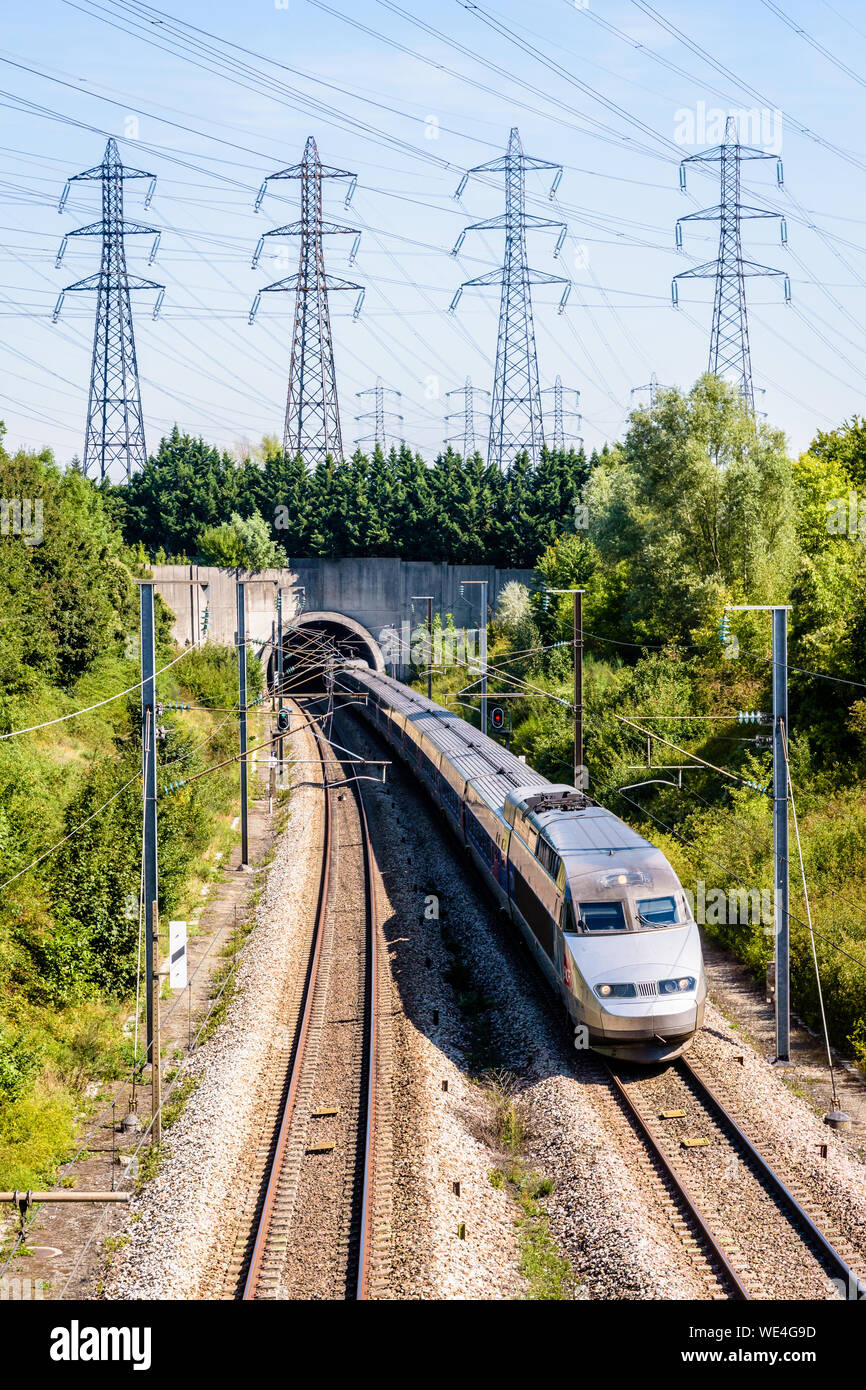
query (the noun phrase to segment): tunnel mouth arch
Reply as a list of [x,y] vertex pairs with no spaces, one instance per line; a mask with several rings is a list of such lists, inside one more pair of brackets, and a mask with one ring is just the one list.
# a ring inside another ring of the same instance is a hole
[[322,667],[317,664],[317,653],[323,648],[326,641],[333,642],[339,654],[347,660],[364,662],[374,671],[385,672],[385,663],[380,646],[370,631],[355,619],[336,611],[309,611],[298,615],[283,629],[284,691],[286,695],[320,688],[318,684]]

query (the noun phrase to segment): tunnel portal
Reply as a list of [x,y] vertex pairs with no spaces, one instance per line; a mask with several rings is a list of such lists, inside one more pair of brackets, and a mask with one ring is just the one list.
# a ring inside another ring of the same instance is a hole
[[298,615],[283,633],[284,692],[286,696],[323,693],[323,678],[325,666],[335,657],[346,660],[363,661],[373,670],[384,671],[385,667],[381,649],[377,641],[365,627],[350,617],[334,612],[312,612]]

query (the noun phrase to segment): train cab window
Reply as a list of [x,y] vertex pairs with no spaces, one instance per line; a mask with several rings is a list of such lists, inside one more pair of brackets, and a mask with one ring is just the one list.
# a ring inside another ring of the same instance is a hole
[[596,901],[580,904],[581,925],[583,930],[592,932],[599,931],[626,931],[626,924],[623,903],[619,901]]
[[578,930],[574,914],[573,903],[569,900],[566,905],[565,913],[562,922],[562,929],[565,934],[578,935]]
[[635,904],[641,925],[651,927],[674,924],[678,921],[678,916],[675,898],[671,895],[650,899],[636,900]]
[[540,836],[536,848],[536,857],[549,874],[556,879],[561,862],[558,855],[551,844],[547,840]]

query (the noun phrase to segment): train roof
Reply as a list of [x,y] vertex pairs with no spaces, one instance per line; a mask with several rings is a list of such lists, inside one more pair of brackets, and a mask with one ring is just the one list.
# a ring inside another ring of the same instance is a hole
[[519,827],[521,822],[538,830],[553,847],[564,852],[596,850],[606,852],[623,849],[647,849],[651,843],[613,813],[570,785],[549,783],[542,792],[535,786],[515,789],[506,796],[505,819]]
[[500,804],[509,787],[544,790],[551,786],[548,780],[484,733],[468,724],[460,715],[439,705],[388,676],[368,669],[360,670],[353,666],[350,674],[370,689],[385,695],[391,708],[402,714],[451,760],[467,780],[474,783],[494,777],[499,779]]
[[387,675],[353,665],[349,673],[363,685],[386,699],[389,707],[406,718],[438,748],[479,795],[526,838],[528,832],[539,832],[562,855],[595,853],[604,857],[621,850],[653,851],[663,859],[656,847],[620,818],[571,785],[553,783],[456,714]]

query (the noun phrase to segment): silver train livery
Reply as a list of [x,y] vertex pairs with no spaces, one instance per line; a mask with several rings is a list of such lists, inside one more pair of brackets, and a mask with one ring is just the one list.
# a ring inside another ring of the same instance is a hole
[[487,886],[524,936],[538,965],[566,1006],[575,1029],[575,1043],[618,1058],[649,1063],[663,1062],[684,1052],[702,1023],[706,990],[699,933],[680,882],[664,855],[622,820],[570,785],[553,784],[458,716],[392,679],[353,662],[337,675],[338,684],[368,697],[359,707],[412,769],[476,864]]

